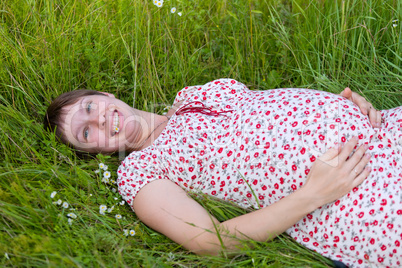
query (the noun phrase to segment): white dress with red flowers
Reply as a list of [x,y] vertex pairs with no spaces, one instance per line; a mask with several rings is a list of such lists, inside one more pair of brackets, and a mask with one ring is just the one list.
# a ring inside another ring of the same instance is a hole
[[359,144],[367,143],[372,157],[370,163],[372,171],[368,178],[358,187],[342,198],[319,208],[305,217],[286,232],[299,243],[330,258],[354,267],[400,266],[402,261],[402,171],[402,107],[382,111],[383,123],[380,129],[372,127],[367,117],[362,114],[357,106],[348,100],[335,94],[307,89],[277,89],[265,91],[251,91],[243,84],[231,79],[219,79],[203,86],[187,87],[178,93],[175,102],[191,103],[189,107],[199,106],[200,102],[217,114],[190,112],[173,115],[164,130],[152,145],[141,151],[132,152],[122,163],[118,170],[118,184],[120,193],[131,206],[137,192],[149,182],[159,179],[169,179],[187,191],[200,192],[247,207],[265,207],[292,193],[303,185],[314,161],[330,147],[358,136],[360,140]]

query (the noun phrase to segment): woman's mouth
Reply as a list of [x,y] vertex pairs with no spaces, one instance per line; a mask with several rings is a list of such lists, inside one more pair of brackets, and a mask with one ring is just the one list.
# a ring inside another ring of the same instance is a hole
[[113,119],[113,123],[112,136],[113,136],[119,133],[120,132],[119,123],[120,123],[119,120],[119,115],[116,109],[114,112]]

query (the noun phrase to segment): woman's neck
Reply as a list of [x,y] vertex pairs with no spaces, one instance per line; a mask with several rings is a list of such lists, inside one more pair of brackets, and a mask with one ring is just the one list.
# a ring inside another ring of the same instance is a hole
[[182,102],[176,104],[170,109],[166,115],[160,115],[144,111],[133,109],[133,112],[138,119],[136,120],[137,124],[134,142],[129,146],[128,151],[138,151],[150,146],[159,136],[162,132],[166,126],[170,118],[176,111],[180,106]]

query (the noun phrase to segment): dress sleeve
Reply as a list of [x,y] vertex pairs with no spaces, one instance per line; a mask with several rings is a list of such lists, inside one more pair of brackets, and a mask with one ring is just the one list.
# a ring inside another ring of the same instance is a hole
[[160,165],[156,155],[152,152],[148,152],[146,153],[139,151],[138,152],[134,152],[127,156],[118,169],[117,173],[118,177],[117,181],[119,193],[126,202],[132,207],[133,201],[138,192],[146,185],[151,182],[158,179],[168,179]]

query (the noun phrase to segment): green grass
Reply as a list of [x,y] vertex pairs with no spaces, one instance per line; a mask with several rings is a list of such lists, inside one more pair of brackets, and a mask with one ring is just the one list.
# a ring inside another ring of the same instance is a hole
[[[110,206],[121,200],[111,186],[106,186],[94,172],[100,162],[108,163],[110,171],[117,168],[120,159],[102,156],[80,160],[68,147],[56,143],[54,136],[43,131],[41,124],[45,110],[50,101],[62,92],[83,88],[95,89],[110,92],[137,108],[150,111],[162,103],[171,103],[177,91],[188,85],[202,84],[221,77],[232,77],[246,84],[252,89],[268,89],[280,87],[307,87],[339,93],[346,85],[365,96],[380,110],[402,105],[402,3],[398,1],[314,1],[310,0],[200,1],[165,0],[163,8],[157,8],[151,1],[117,0],[113,1],[99,0],[1,0],[0,5],[0,142],[0,266],[5,267],[32,267],[36,266],[67,267],[182,266],[188,267],[207,266],[219,267],[246,266],[296,266],[323,267],[332,265],[328,260],[300,246],[285,235],[268,243],[254,243],[253,249],[246,248],[233,258],[196,256],[140,223],[128,206],[116,205],[114,211],[103,216],[99,214],[99,205],[104,204]],[[198,200],[221,220],[245,213],[237,208],[205,197]],[[78,216],[70,227],[66,216],[72,206]],[[52,203],[58,199],[69,202],[70,206],[67,210]],[[136,236],[123,236],[123,229],[136,230]],[[172,6],[178,8],[175,14],[169,13]],[[53,201],[50,197],[52,191],[58,192]],[[121,214],[124,219],[116,220],[114,214]]]

